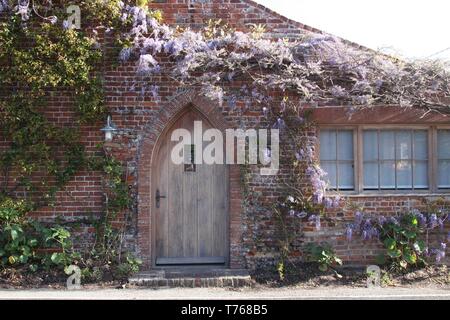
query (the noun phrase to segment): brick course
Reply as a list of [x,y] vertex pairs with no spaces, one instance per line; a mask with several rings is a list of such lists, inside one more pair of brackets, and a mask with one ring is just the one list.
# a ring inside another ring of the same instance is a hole
[[[178,113],[187,107],[192,107],[203,113],[218,129],[250,127],[263,121],[261,111],[255,107],[242,115],[225,104],[220,105],[199,95],[196,90],[180,91],[175,83],[165,74],[146,79],[136,76],[136,68],[133,62],[118,66],[108,68],[104,76],[107,108],[119,130],[112,141],[106,145],[106,149],[123,163],[129,188],[134,200],[133,208],[128,216],[126,244],[129,250],[137,253],[144,261],[148,269],[152,264],[152,191],[151,180],[152,156],[158,145],[158,138]],[[250,24],[265,24],[272,37],[299,37],[312,32],[319,33],[320,31],[283,17],[264,7],[248,0],[160,0],[150,4],[151,8],[159,8],[163,10],[165,20],[168,24],[188,26],[197,30],[211,19],[222,19],[238,30],[248,30]],[[244,208],[240,167],[234,164],[230,169],[230,268],[254,268],[258,261],[273,261],[277,254],[276,224],[270,209],[253,211],[254,207]],[[48,221],[60,217],[70,221],[100,214],[104,206],[104,197],[100,172],[81,172],[57,195],[57,206],[40,209],[31,215]],[[329,241],[335,246],[337,253],[347,264],[371,263],[381,248],[376,242],[364,243],[358,240],[349,244],[345,239],[344,230],[333,223],[324,221],[322,231],[316,231],[305,222],[299,232],[304,235],[296,241],[296,246],[311,241]],[[393,214],[415,204],[421,207],[424,196],[361,197],[351,199],[373,213]],[[280,182],[291,174],[287,164],[277,178],[260,176],[258,169],[253,167],[249,186],[252,191],[259,194],[261,203],[270,205],[284,192]],[[70,125],[75,115],[70,111],[71,99],[63,95],[51,94],[49,98],[48,118],[61,125]],[[82,127],[82,139],[89,152],[94,152],[96,144],[102,141],[103,135],[100,129],[104,124],[99,123],[95,126]],[[139,88],[148,82],[158,85],[160,89],[160,97],[157,101],[150,95],[141,95]],[[418,115],[401,120],[415,123],[439,121],[443,123],[449,123],[448,119],[433,115],[433,119],[421,119]],[[329,213],[338,220],[351,219],[351,213],[341,209]],[[86,223],[78,231],[87,242],[94,230]],[[318,117],[336,119],[330,113],[319,111]],[[373,117],[365,116],[356,119],[362,122]],[[301,251],[297,249],[293,251],[294,256],[301,256]],[[0,138],[0,149],[8,144]],[[161,57],[163,64],[170,64],[169,60]],[[126,216],[120,216],[117,223],[123,221]],[[313,140],[315,131],[308,133]],[[283,148],[282,152],[289,152],[289,148]],[[303,187],[309,188],[306,181]],[[131,90],[132,85],[138,90]]]

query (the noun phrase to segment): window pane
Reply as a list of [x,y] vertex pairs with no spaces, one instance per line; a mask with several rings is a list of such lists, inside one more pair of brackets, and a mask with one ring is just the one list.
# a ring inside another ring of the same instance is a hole
[[380,152],[380,159],[387,160],[394,160],[395,158],[395,135],[394,131],[390,130],[384,130],[380,132],[380,146],[379,144]]
[[410,159],[412,158],[411,137],[411,131],[402,130],[398,130],[396,136],[396,158],[399,159]]
[[438,130],[438,158],[441,159],[450,159],[450,130]]
[[320,133],[320,159],[323,160],[336,160],[336,131],[334,130],[321,130]]
[[416,161],[414,164],[414,188],[418,189],[423,188],[428,188],[428,162],[426,161]]
[[378,163],[364,163],[364,189],[378,189]]
[[353,190],[354,188],[354,174],[353,165],[350,163],[340,163],[338,166],[339,180],[338,178],[339,185],[339,189],[349,189]]
[[400,189],[412,189],[412,170],[411,161],[398,161],[397,164],[397,187]]
[[428,136],[427,131],[423,130],[416,130],[414,133],[414,158],[417,160],[424,160],[428,159]]
[[336,164],[332,162],[322,162],[321,164],[321,168],[328,174],[323,178],[326,179],[324,180],[329,182],[329,188],[334,189],[336,189],[337,188],[336,183]]
[[365,161],[376,160],[378,159],[378,142],[377,131],[373,130],[368,130],[363,132],[363,157]]
[[395,161],[385,161],[380,164],[380,187],[383,189],[395,189]]
[[346,131],[338,131],[338,146],[337,144],[338,158],[340,160],[353,160],[353,131],[349,130],[344,130]]
[[450,188],[450,160],[441,160],[440,162],[439,160],[438,177],[438,187],[441,188]]

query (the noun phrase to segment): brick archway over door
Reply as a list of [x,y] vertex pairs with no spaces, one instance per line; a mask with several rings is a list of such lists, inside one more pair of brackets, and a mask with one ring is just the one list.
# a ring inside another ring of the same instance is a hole
[[[225,118],[221,111],[221,106],[215,102],[208,99],[200,95],[193,91],[189,91],[173,98],[170,102],[163,105],[161,109],[153,119],[145,128],[144,136],[139,150],[138,181],[138,239],[137,239],[139,255],[144,261],[144,268],[150,268],[153,264],[151,251],[153,246],[154,236],[152,233],[153,226],[152,225],[153,216],[152,209],[154,200],[152,186],[152,163],[154,156],[158,149],[159,139],[170,126],[186,108],[193,108],[203,115],[216,128],[223,131],[228,128],[233,128]],[[240,169],[238,165],[229,165],[229,220],[229,264],[230,268],[245,268],[245,263],[241,249],[242,249],[242,196],[240,180]]]

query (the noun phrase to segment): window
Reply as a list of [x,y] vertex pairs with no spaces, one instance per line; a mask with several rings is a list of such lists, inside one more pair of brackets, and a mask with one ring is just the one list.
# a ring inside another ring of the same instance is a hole
[[320,137],[320,151],[321,167],[328,173],[327,178],[331,189],[338,190],[354,190],[354,153],[353,130],[324,129],[326,130],[321,130]]
[[354,126],[322,127],[319,134],[321,167],[328,173],[327,177],[331,190],[352,191],[356,193],[395,193],[416,192],[421,193],[450,192],[450,130],[449,126],[436,127],[432,126],[375,126],[356,125]]
[[428,189],[428,134],[427,130],[363,130],[363,184],[364,190],[405,190]]
[[438,189],[450,189],[450,129],[448,130],[438,130],[437,139],[437,147],[438,169]]

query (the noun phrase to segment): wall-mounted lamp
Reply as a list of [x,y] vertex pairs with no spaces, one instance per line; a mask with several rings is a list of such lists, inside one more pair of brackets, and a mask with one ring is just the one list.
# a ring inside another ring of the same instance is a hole
[[113,137],[113,133],[118,130],[117,129],[113,122],[112,123],[111,117],[109,114],[107,118],[107,123],[105,127],[101,129],[101,131],[105,132],[105,141],[108,142],[112,141]]

